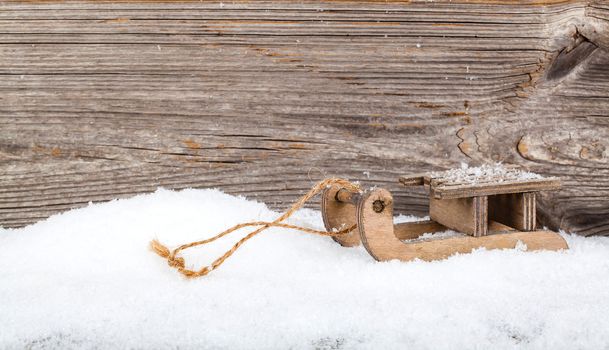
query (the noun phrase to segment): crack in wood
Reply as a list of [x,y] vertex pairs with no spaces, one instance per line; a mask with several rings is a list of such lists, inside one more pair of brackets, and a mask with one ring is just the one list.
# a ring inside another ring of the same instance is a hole
[[550,67],[547,71],[545,76],[547,80],[551,81],[563,78],[568,75],[584,62],[597,50],[598,46],[591,42],[577,31],[576,32],[572,45],[566,47],[560,51]]

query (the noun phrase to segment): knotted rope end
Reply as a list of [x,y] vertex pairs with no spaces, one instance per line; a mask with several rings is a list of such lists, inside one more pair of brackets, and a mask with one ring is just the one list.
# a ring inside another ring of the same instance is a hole
[[182,269],[185,267],[185,260],[181,257],[176,257],[176,251],[171,251],[164,245],[155,239],[150,242],[150,246],[151,250],[161,257],[167,259],[168,265],[175,268]]
[[[271,222],[249,222],[236,225],[210,238],[182,245],[172,251],[155,239],[150,242],[150,249],[161,257],[166,259],[169,266],[174,268],[185,277],[190,279],[207,275],[217,268],[239,248],[244,243],[259,233],[271,227],[282,227],[325,236],[334,236],[349,233],[357,227],[356,225],[337,231],[326,232],[299,226],[282,223],[288,218],[297,210],[301,208],[308,200],[322,191],[323,189],[333,185],[338,185],[352,191],[361,191],[359,184],[352,183],[344,179],[336,178],[329,178],[318,183],[289,208],[283,215]],[[192,270],[185,268],[185,259],[176,255],[178,252],[196,246],[210,243],[232,232],[248,226],[260,226],[235,243],[232,248],[227,251],[210,265],[197,270]]]
[[168,258],[170,254],[170,252],[168,248],[161,243],[156,239],[153,239],[150,243],[149,245],[151,250],[157,254],[158,255],[164,258]]

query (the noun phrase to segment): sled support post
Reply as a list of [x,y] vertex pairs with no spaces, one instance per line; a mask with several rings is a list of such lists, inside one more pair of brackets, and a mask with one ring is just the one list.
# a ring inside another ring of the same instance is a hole
[[431,219],[451,229],[476,237],[484,236],[488,234],[488,196],[478,196],[474,197],[447,199],[442,199],[430,198],[430,215]]
[[489,196],[489,220],[493,220],[514,228],[521,231],[534,231],[536,228],[536,192],[526,192],[522,193],[502,194],[493,196]]

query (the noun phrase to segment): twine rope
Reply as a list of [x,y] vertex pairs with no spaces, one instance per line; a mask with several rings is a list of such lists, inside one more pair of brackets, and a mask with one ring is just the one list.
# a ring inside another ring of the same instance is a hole
[[[291,216],[307,202],[326,188],[333,185],[338,185],[352,192],[357,192],[360,190],[359,186],[343,179],[337,178],[330,178],[319,182],[315,185],[276,220],[270,222],[264,221],[249,222],[238,224],[210,238],[185,244],[171,250],[155,239],[150,242],[150,248],[159,256],[166,259],[169,265],[188,278],[193,278],[205,276],[220,266],[238,249],[247,241],[258,234],[271,227],[280,227],[323,236],[337,236],[349,233],[355,229],[356,225],[336,231],[328,232],[295,225],[287,224],[283,222]],[[181,251],[189,248],[210,243],[233,232],[246,227],[258,227],[239,240],[228,250],[224,254],[217,258],[209,265],[197,270],[186,268],[184,258],[178,255]]]

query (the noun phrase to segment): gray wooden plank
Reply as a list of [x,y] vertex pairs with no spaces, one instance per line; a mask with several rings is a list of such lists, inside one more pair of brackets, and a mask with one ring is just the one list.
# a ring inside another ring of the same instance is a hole
[[[392,190],[398,212],[426,214],[428,198],[422,190],[405,190],[396,181],[401,174],[442,170],[468,163],[502,161],[548,176],[562,177],[564,190],[539,196],[541,224],[585,234],[609,235],[609,169],[606,150],[609,145],[609,58],[605,50],[609,9],[603,1],[363,1],[319,1],[153,2],[60,2],[2,1],[0,7],[0,226],[18,227],[73,207],[155,190],[159,186],[171,188],[214,187],[267,202],[274,208],[285,208],[317,180],[327,176],[344,176],[370,186],[384,186]],[[545,77],[560,51],[577,48],[580,42],[589,42],[597,47],[571,68],[555,79]]]

